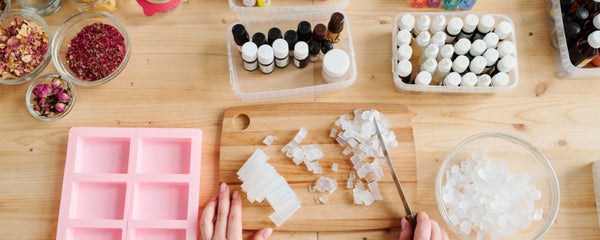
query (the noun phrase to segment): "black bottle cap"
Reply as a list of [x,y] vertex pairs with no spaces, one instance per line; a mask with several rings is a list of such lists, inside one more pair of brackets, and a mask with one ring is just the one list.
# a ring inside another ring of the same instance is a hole
[[332,42],[328,40],[325,40],[321,42],[321,52],[322,50],[323,54],[325,54],[329,51],[333,49],[334,47]]
[[561,9],[562,8],[567,8],[571,6],[575,1],[576,0],[560,0]]
[[298,24],[297,35],[298,33],[298,40],[301,41],[309,42],[310,41],[312,36],[311,29],[311,25],[310,23],[306,21],[303,21]]
[[275,27],[272,27],[268,32],[268,41],[269,45],[272,45],[275,40],[279,38],[282,38],[282,34],[280,29]]
[[287,30],[285,34],[285,40],[287,41],[289,48],[290,51],[294,50],[294,47],[295,45],[298,41],[298,34],[293,30]]
[[252,37],[252,42],[253,42],[259,47],[264,44],[267,44],[267,42],[266,38],[264,34],[260,32],[256,32]]
[[580,21],[586,20],[589,16],[589,12],[586,8],[582,7],[578,8],[577,8],[574,14],[576,19]]
[[249,36],[244,26],[240,24],[237,24],[232,27],[232,32],[234,40],[238,46],[242,46],[245,43],[249,41]]
[[343,14],[339,12],[336,12],[331,15],[331,16],[328,26],[329,31],[335,33],[339,33],[343,30],[345,18]]
[[565,35],[568,39],[569,38],[575,37],[580,34],[581,30],[581,26],[579,24],[572,22],[570,23],[569,23],[564,26],[565,31]]
[[313,32],[313,39],[319,41],[321,41],[325,39],[327,32],[327,27],[323,24],[318,24],[314,27]]
[[309,54],[314,55],[319,53],[321,49],[321,45],[319,41],[312,41],[309,46]]

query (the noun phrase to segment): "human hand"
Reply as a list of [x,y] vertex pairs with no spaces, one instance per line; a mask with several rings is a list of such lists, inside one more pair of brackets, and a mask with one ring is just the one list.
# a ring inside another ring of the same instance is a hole
[[[235,191],[230,196],[230,189],[224,182],[220,186],[220,194],[212,197],[211,201],[207,204],[202,212],[200,222],[201,240],[242,240],[242,201],[237,191]],[[272,233],[272,228],[264,228],[257,232],[252,239],[255,240],[266,240]]]
[[435,221],[429,219],[428,215],[424,212],[417,212],[417,223],[416,228],[414,232],[406,218],[401,219],[401,233],[399,239],[400,240],[448,240],[449,238],[447,234],[443,228],[440,228],[439,224]]

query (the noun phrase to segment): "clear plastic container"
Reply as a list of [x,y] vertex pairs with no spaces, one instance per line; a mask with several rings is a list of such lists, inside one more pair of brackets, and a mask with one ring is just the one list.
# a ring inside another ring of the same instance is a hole
[[301,13],[312,13],[325,11],[329,12],[342,11],[348,4],[350,0],[320,0],[316,1],[312,0],[273,0],[271,6],[267,7],[247,7],[243,5],[243,0],[229,0],[229,5],[231,9],[236,15],[238,19],[247,19],[252,18],[267,17],[298,14]]
[[346,17],[340,41],[334,44],[334,49],[342,49],[350,56],[350,69],[341,82],[326,83],[322,76],[322,64],[323,54],[320,52],[320,59],[315,62],[310,62],[306,68],[300,69],[291,64],[282,69],[278,68],[273,72],[267,75],[263,74],[259,71],[250,72],[244,69],[241,53],[239,52],[232,35],[231,30],[235,24],[243,24],[250,36],[257,32],[267,33],[270,28],[277,27],[283,32],[290,30],[296,30],[300,21],[308,21],[313,26],[319,23],[327,24],[331,15],[329,11],[320,13],[298,14],[286,16],[240,21],[233,24],[227,29],[228,57],[229,61],[230,81],[234,94],[244,101],[257,101],[279,99],[286,97],[298,96],[340,90],[349,87],[355,82],[357,74],[355,55],[349,22]]
[[551,0],[551,6],[550,14],[553,21],[550,25],[553,31],[551,35],[554,47],[557,48],[556,55],[557,74],[563,78],[597,78],[600,74],[600,68],[592,67],[588,67],[580,68],[573,65],[570,60],[566,38],[563,25],[563,21],[560,4],[560,0]]
[[[472,87],[456,86],[426,85],[407,84],[402,81],[396,71],[396,65],[398,61],[396,36],[398,31],[398,19],[405,14],[412,14],[417,19],[424,15],[429,15],[431,19],[438,15],[442,15],[446,17],[446,23],[453,17],[459,17],[463,19],[466,15],[472,12],[406,12],[397,15],[394,20],[392,32],[392,58],[391,63],[394,83],[398,91],[430,92],[445,93],[458,93],[462,94],[469,93],[493,93],[506,92],[514,90],[518,84],[519,80],[518,61],[517,50],[514,55],[515,62],[515,66],[513,70],[508,73],[510,80],[506,86],[476,86]],[[514,24],[512,20],[508,16],[500,14],[491,14],[495,19],[495,26],[502,21],[508,21],[513,27],[513,32],[505,39],[513,42],[516,49],[517,45]],[[411,61],[413,64],[413,77],[417,75],[420,67],[418,63],[419,55],[417,54],[418,50],[413,50],[413,54]],[[480,18],[486,14],[475,13]],[[413,40],[410,45],[413,46],[414,42]]]

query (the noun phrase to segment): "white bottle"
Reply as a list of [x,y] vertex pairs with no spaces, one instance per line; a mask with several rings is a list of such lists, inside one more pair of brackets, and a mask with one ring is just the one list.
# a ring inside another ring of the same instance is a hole
[[431,38],[431,37],[428,31],[423,31],[425,32],[421,32],[417,37],[415,41],[417,46],[420,51],[422,51],[429,45]]
[[501,21],[496,27],[493,32],[496,33],[500,40],[503,40],[507,38],[511,34],[513,30],[513,26],[507,21]]
[[463,39],[459,39],[454,45],[455,53],[456,56],[464,55],[468,53],[471,48],[471,44],[472,45],[470,40],[466,38],[461,38]]
[[403,60],[399,62],[396,67],[396,72],[401,80],[403,82],[407,84],[411,83],[412,66],[411,62],[407,60]]
[[406,30],[410,32],[412,32],[415,24],[415,17],[411,14],[403,14],[398,20],[398,26],[399,30]]
[[259,67],[262,73],[267,74],[269,74],[273,72],[275,67],[274,59],[274,55],[273,48],[267,44],[262,44],[258,49],[258,55]]
[[437,32],[431,37],[430,44],[435,44],[439,46],[440,47],[444,45],[445,45],[445,43],[447,36],[445,32]]
[[415,81],[415,85],[428,85],[430,84],[432,80],[432,76],[430,72],[424,71],[422,71],[416,76]]
[[482,16],[480,20],[472,40],[482,39],[485,35],[491,31],[495,23],[495,21],[494,17],[488,14]]
[[441,47],[438,56],[438,60],[440,60],[444,58],[452,58],[454,54],[455,50],[452,44],[445,44],[445,45]]
[[469,54],[468,54],[470,58],[473,58],[477,56],[480,56],[486,51],[487,47],[487,46],[484,40],[478,39],[479,40],[475,40],[471,45],[471,49],[469,50]]
[[482,86],[489,87],[491,84],[492,78],[487,74],[483,74],[478,77],[478,80],[476,86]]
[[398,58],[399,61],[406,60],[410,60],[413,52],[412,47],[406,44],[405,45],[401,45],[397,50],[397,54]]
[[322,76],[324,80],[328,83],[343,81],[350,68],[350,59],[347,53],[340,49],[335,49],[328,51],[325,55],[323,59]]
[[309,48],[307,43],[302,41],[300,41],[295,44],[294,51],[294,65],[299,68],[303,68],[306,67],[308,59],[307,59],[309,55]]
[[472,37],[479,22],[479,18],[474,14],[467,14],[464,19],[464,22],[463,27],[460,33],[458,34],[457,39],[466,38],[470,40]]
[[436,82],[437,83],[441,83],[445,77],[449,74],[452,68],[452,60],[449,58],[443,58],[443,59],[439,61],[435,72],[433,76],[432,77],[432,81]]
[[478,56],[472,59],[469,68],[470,71],[475,74],[480,74],[484,71],[487,62],[485,58],[481,56]]
[[436,58],[439,52],[439,46],[434,44],[431,44],[425,48],[421,55],[420,60],[419,62],[422,63],[426,60],[432,58]]
[[456,87],[460,84],[462,79],[461,78],[460,74],[459,74],[455,72],[451,72],[445,77],[442,83],[443,86],[449,86]]
[[507,73],[503,72],[499,72],[492,77],[492,86],[505,86],[507,85],[509,81],[509,77]]
[[429,58],[421,64],[420,71],[424,71],[428,72],[432,74],[434,73],[437,67],[437,61],[434,59],[436,58]]
[[496,64],[499,58],[499,54],[497,50],[493,48],[489,48],[484,52],[483,56],[486,60],[486,67],[484,70],[484,72],[488,72],[490,68]]
[[477,82],[477,77],[474,73],[470,72],[468,72],[462,76],[460,86],[471,87],[475,86]]
[[452,70],[457,73],[459,74],[463,74],[467,69],[468,68],[470,63],[469,59],[465,56],[463,55],[461,55],[457,57],[453,62]]
[[498,44],[497,48],[500,58],[511,55],[514,53],[515,53],[515,48],[514,44],[510,41],[506,41],[503,41]]
[[412,37],[410,32],[407,30],[399,30],[397,34],[397,44],[398,46],[408,44],[412,43],[411,42]]
[[492,67],[489,72],[490,75],[494,75],[498,73],[499,72],[503,72],[508,73],[513,70],[516,64],[515,58],[511,56],[507,56],[503,58],[502,58],[497,62],[495,66]]
[[430,26],[430,30],[431,34],[434,34],[438,32],[443,32],[446,25],[446,20],[445,16],[440,14],[441,15],[436,15],[432,21]]
[[499,38],[497,34],[493,32],[490,32],[484,36],[483,40],[486,44],[487,48],[496,48],[499,42]]
[[242,49],[243,67],[248,71],[253,71],[257,69],[258,67],[258,48],[255,43],[254,43],[250,41],[243,44]]
[[458,17],[455,17],[451,18],[446,27],[445,32],[447,34],[446,43],[453,43],[457,36],[461,31],[463,27],[463,23],[464,24],[462,19]]
[[272,47],[274,47],[273,48],[275,60],[275,65],[280,68],[286,68],[289,63],[289,47],[287,41],[281,38],[274,40]]
[[418,20],[412,33],[414,37],[418,36],[421,32],[429,31],[430,23],[431,25],[431,20],[429,16],[427,15],[422,15]]

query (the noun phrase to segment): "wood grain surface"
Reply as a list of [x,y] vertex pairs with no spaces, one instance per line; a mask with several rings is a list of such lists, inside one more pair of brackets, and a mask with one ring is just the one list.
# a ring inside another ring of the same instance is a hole
[[[402,203],[395,187],[387,166],[383,166],[384,176],[379,182],[384,200],[375,202],[372,206],[354,206],[351,189],[346,189],[346,181],[353,166],[348,157],[342,154],[342,149],[333,138],[329,138],[330,130],[335,127],[334,123],[342,114],[349,114],[353,120],[353,110],[359,108],[365,111],[377,108],[392,124],[391,130],[397,135],[398,147],[389,149],[393,163],[410,201],[416,201],[416,167],[413,136],[408,109],[402,105],[339,103],[299,103],[291,104],[257,105],[231,108],[225,111],[223,119],[220,154],[220,181],[231,184],[234,189],[238,189],[241,182],[237,177],[237,172],[255,150],[260,147],[269,157],[268,162],[286,179],[302,202],[302,207],[277,230],[296,231],[342,231],[379,229],[399,226],[400,218],[406,215],[402,207]],[[315,174],[308,172],[304,164],[297,166],[279,150],[286,144],[291,141],[302,126],[309,132],[300,145],[317,144],[324,153],[324,159],[318,160],[324,174]],[[268,218],[273,211],[266,201],[260,204],[244,201],[244,209],[243,228],[248,229],[258,229],[268,226],[275,227]],[[339,188],[333,193],[327,195],[328,199],[327,204],[316,203],[315,198],[323,194],[308,192],[308,184],[314,185],[319,176],[329,177],[336,180]],[[262,141],[268,134],[280,138],[269,146],[264,145]],[[237,123],[247,119],[248,126],[243,129]],[[333,163],[339,163],[339,170],[334,172],[330,169]]]
[[[77,103],[69,116],[57,122],[43,123],[30,116],[25,107],[26,84],[15,86],[0,86],[0,217],[0,240],[55,239],[60,193],[66,153],[68,129],[74,126],[121,127],[170,127],[199,128],[203,130],[201,206],[217,192],[219,167],[220,129],[223,112],[229,107],[257,104],[242,102],[234,96],[230,86],[227,59],[226,28],[237,19],[225,0],[190,0],[168,14],[146,18],[134,0],[123,0],[122,6],[114,13],[127,27],[134,49],[127,67],[116,79],[102,86],[78,89]],[[533,143],[547,156],[557,172],[561,189],[561,203],[558,218],[545,239],[599,239],[600,235],[592,184],[591,163],[600,158],[600,79],[570,80],[556,78],[555,59],[550,42],[550,29],[547,0],[530,0],[478,1],[472,11],[507,14],[515,22],[517,36],[520,77],[519,86],[512,92],[493,95],[469,95],[419,94],[395,91],[390,66],[390,34],[393,17],[400,12],[413,11],[405,0],[351,0],[344,12],[350,20],[357,58],[358,77],[355,84],[342,91],[270,102],[363,102],[401,104],[410,108],[415,142],[417,170],[417,198],[413,205],[416,210],[426,211],[435,219],[442,222],[435,204],[434,177],[445,154],[462,139],[482,131],[503,131],[515,134]],[[294,232],[276,231],[272,239],[398,239],[398,229],[385,230],[330,232]],[[53,32],[65,20],[77,12],[72,2],[65,0],[61,10],[45,19]],[[51,63],[45,72],[56,72]]]

